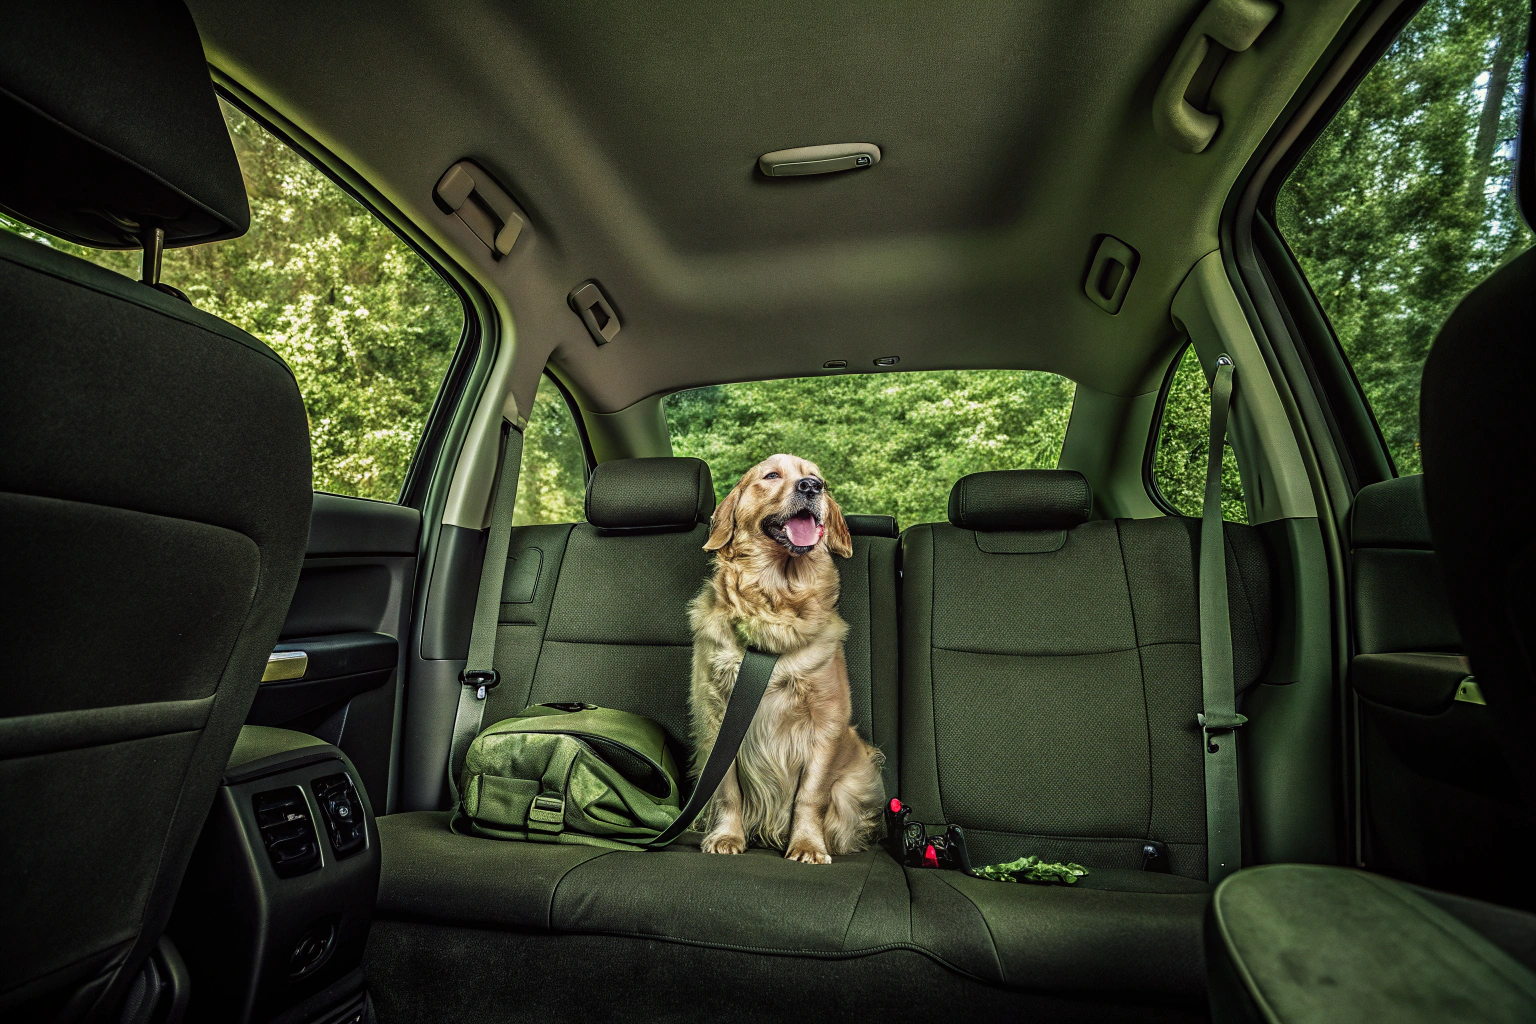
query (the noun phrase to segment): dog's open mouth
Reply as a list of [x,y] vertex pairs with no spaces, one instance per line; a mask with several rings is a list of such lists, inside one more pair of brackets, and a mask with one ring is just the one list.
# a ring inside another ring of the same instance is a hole
[[770,521],[764,524],[765,532],[777,542],[795,554],[803,554],[811,550],[822,537],[824,528],[815,515],[808,510],[802,510],[780,521]]

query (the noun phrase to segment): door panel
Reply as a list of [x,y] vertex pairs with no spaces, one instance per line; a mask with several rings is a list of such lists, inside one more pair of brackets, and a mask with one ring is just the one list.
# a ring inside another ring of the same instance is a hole
[[1358,700],[1363,860],[1370,870],[1439,889],[1527,908],[1536,906],[1525,860],[1531,821],[1515,794],[1511,776],[1494,740],[1488,708],[1479,702],[1460,652],[1460,641],[1431,542],[1421,476],[1407,476],[1365,487],[1357,495],[1350,522],[1353,570],[1352,595],[1354,645],[1350,679]]
[[247,718],[250,724],[279,726],[314,735],[340,747],[353,761],[372,802],[381,814],[394,809],[396,798],[392,766],[397,761],[402,673],[416,571],[421,516],[417,510],[385,502],[315,493],[306,561],[275,654],[304,653],[302,671],[296,674],[298,659],[275,659]]

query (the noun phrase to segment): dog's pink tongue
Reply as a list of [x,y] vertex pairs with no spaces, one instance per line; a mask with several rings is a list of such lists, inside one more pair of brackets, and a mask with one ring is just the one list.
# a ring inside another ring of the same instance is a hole
[[822,528],[810,513],[800,513],[785,522],[785,530],[792,544],[798,547],[808,547],[813,545],[820,539]]

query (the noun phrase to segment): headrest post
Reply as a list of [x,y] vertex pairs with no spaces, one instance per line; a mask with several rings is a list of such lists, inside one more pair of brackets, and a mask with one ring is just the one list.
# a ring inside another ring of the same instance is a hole
[[142,230],[141,239],[143,246],[142,283],[152,286],[158,286],[160,280],[165,234],[163,226],[147,226]]

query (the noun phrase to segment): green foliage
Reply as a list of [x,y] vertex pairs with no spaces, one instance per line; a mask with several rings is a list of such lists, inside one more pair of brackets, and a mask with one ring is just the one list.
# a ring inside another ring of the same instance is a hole
[[1075,863],[1045,862],[1035,856],[1026,856],[1011,862],[989,865],[973,869],[971,875],[996,881],[1068,885],[1075,884],[1078,878],[1088,875],[1088,869]]
[[[1202,513],[1209,446],[1210,395],[1205,375],[1192,344],[1184,350],[1167,396],[1158,441],[1154,466],[1154,479],[1160,492],[1173,508],[1185,515],[1198,517]],[[1247,523],[1243,489],[1235,454],[1229,439],[1223,453],[1222,482],[1222,510],[1225,521]]]
[[[250,198],[252,225],[245,237],[166,252],[161,280],[184,291],[195,305],[242,328],[267,343],[293,370],[308,411],[316,490],[395,501],[450,358],[463,333],[464,311],[458,296],[415,252],[311,164],[239,111],[226,105],[224,111]],[[0,218],[0,229],[12,230],[134,278],[139,277],[140,252],[109,252],[82,248]]]
[[954,482],[966,473],[1005,468],[1050,468],[1056,466],[1070,414],[1074,388],[1069,380],[1053,374],[1029,371],[937,371],[833,376],[715,386],[677,393],[664,401],[675,455],[703,458],[712,467],[717,495],[722,498],[748,469],[773,453],[788,452],[815,462],[826,475],[832,493],[846,512],[895,515],[902,525],[945,520],[948,494]]
[[1421,471],[1418,431],[1419,378],[1433,337],[1457,302],[1481,280],[1531,244],[1531,234],[1516,211],[1511,186],[1521,72],[1529,12],[1526,0],[1430,0],[1313,145],[1278,195],[1277,214],[1281,232],[1295,253],[1356,372],[1400,474]]
[[540,379],[524,438],[524,446],[514,514],[514,525],[578,522],[584,520],[585,474],[586,461],[584,449],[569,407],[553,382],[547,376]]

